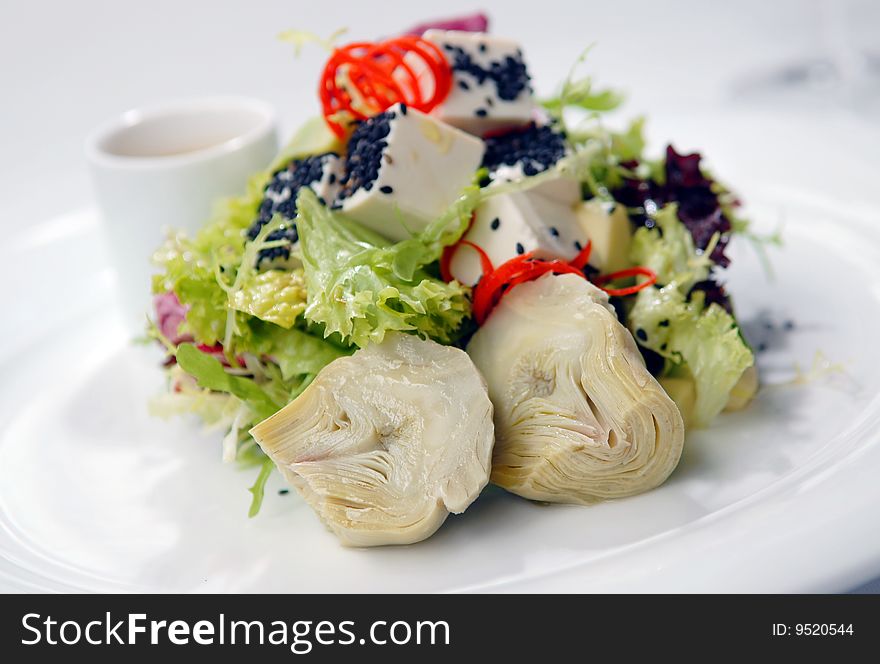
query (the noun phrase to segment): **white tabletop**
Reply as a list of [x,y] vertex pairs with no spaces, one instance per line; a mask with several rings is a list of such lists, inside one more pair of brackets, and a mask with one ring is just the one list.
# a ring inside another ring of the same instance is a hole
[[[83,138],[92,127],[132,107],[170,98],[230,93],[263,97],[278,108],[284,133],[318,109],[314,91],[324,52],[310,47],[296,60],[291,47],[274,38],[284,28],[295,27],[326,35],[342,26],[350,26],[352,38],[391,34],[436,13],[436,5],[397,0],[377,4],[340,0],[329,13],[315,3],[286,0],[248,2],[93,0],[68,3],[41,0],[0,6],[0,88],[3,92],[0,129],[2,198],[0,202],[0,226],[5,233],[93,204],[82,153]],[[859,99],[858,111],[850,110],[839,88],[830,87],[827,97],[814,102],[787,94],[779,98],[744,93],[743,83],[790,65],[824,57],[830,49],[845,66],[853,62],[836,50],[842,41],[858,44],[880,31],[880,14],[870,2],[847,2],[839,14],[826,2],[744,0],[736,3],[709,3],[693,0],[663,3],[647,0],[620,2],[484,1],[479,4],[493,17],[492,31],[521,39],[540,93],[548,93],[584,47],[595,42],[587,68],[600,84],[616,85],[629,92],[628,110],[653,115],[663,129],[680,130],[687,144],[686,118],[696,114],[760,107],[830,128],[837,122],[862,122],[870,134],[871,117],[867,85],[856,83],[845,94]],[[473,11],[473,3],[447,0],[439,13],[449,15]],[[880,591],[880,578],[862,590]],[[658,143],[669,136],[654,136]]]

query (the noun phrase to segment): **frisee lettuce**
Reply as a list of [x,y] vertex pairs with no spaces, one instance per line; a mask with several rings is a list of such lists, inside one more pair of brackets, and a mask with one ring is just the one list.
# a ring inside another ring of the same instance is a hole
[[692,377],[695,387],[695,399],[691,423],[697,427],[707,426],[726,404],[731,391],[745,370],[754,364],[754,356],[745,341],[733,316],[717,304],[705,305],[705,293],[691,290],[694,284],[707,278],[713,265],[710,259],[712,243],[702,253],[696,250],[690,233],[679,219],[675,205],[667,205],[654,216],[655,228],[639,228],[634,235],[630,256],[633,262],[649,267],[657,273],[660,287],[649,287],[638,294],[626,321],[640,344],[665,358],[664,375],[674,375],[685,370]]
[[310,321],[323,325],[326,335],[337,333],[358,347],[381,342],[387,331],[407,331],[447,344],[452,343],[464,319],[470,315],[469,289],[456,282],[446,283],[427,271],[426,266],[438,260],[444,246],[455,242],[467,227],[467,216],[463,219],[456,213],[439,218],[418,235],[393,245],[321,204],[310,188],[302,188],[297,199],[299,237],[308,299],[304,316]]
[[713,303],[706,307],[703,292],[696,291],[687,299],[674,282],[662,288],[651,287],[640,292],[629,317],[629,324],[641,344],[667,359],[664,375],[675,375],[682,366],[687,369],[695,384],[695,399],[691,424],[696,427],[705,427],[722,411],[728,400],[730,393],[745,370],[754,364],[753,354],[744,340],[735,319],[718,305]]
[[306,291],[303,270],[299,268],[291,271],[271,270],[259,273],[255,272],[249,275],[229,297],[229,306],[233,309],[288,329],[292,328],[306,307]]
[[678,289],[685,293],[695,284],[706,279],[713,264],[710,258],[712,242],[706,251],[697,251],[691,234],[678,217],[677,205],[671,204],[664,207],[654,215],[654,228],[641,227],[634,233],[630,250],[630,259],[633,264],[645,266],[656,272],[660,285],[675,282]]

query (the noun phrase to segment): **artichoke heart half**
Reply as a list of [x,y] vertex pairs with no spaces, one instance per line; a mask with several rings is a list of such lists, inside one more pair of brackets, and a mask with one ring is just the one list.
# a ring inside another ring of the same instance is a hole
[[390,333],[381,344],[372,345],[328,364],[297,399],[251,430],[253,437],[334,534],[346,545],[361,546],[414,543],[431,536],[450,514],[464,511],[488,482],[494,437],[493,410],[484,381],[467,355],[461,350],[401,333]]
[[641,493],[662,484],[678,463],[683,446],[684,426],[678,408],[648,371],[630,333],[620,324],[603,291],[576,275],[549,275],[517,286],[505,296],[468,345],[468,352],[488,383],[490,397],[495,407],[496,440],[491,481],[514,493],[533,500],[584,504]]

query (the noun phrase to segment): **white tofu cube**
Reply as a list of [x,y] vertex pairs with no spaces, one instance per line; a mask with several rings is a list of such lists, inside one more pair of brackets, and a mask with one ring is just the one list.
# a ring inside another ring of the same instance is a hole
[[592,243],[590,263],[601,272],[606,273],[615,272],[632,266],[629,256],[632,234],[632,228],[625,206],[593,199],[583,203],[577,207],[577,218],[582,231]]
[[427,30],[423,37],[438,46],[444,53],[452,69],[453,83],[449,96],[432,112],[441,120],[481,137],[486,132],[529,123],[535,106],[530,77],[519,46],[515,41],[482,33],[435,30]]
[[482,160],[484,146],[483,141],[418,111],[399,104],[365,122],[354,132],[349,142],[344,173],[340,181],[341,187],[335,206],[348,216],[391,240],[400,241],[423,229],[428,223],[442,214],[471,182]]
[[[526,177],[537,175],[554,167],[562,159],[570,153],[563,134],[550,125],[540,125],[531,123],[526,126],[485,138],[486,149],[483,164],[489,170],[490,186],[522,180]],[[543,195],[558,202],[572,205],[581,200],[581,187],[576,178],[558,176],[529,190],[530,192]]]
[[[586,240],[572,207],[529,192],[516,192],[492,196],[477,208],[473,224],[464,239],[480,247],[486,252],[495,268],[518,255],[532,252],[537,258],[571,260],[578,254],[585,244]],[[472,286],[479,280],[482,270],[478,253],[469,247],[463,244],[457,249],[450,262],[450,272],[459,282]]]

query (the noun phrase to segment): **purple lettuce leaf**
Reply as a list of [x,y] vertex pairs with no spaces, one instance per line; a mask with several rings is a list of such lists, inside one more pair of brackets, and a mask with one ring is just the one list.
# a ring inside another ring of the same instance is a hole
[[[678,204],[678,217],[691,233],[696,247],[704,250],[717,232],[721,236],[710,257],[719,267],[727,267],[730,261],[725,252],[732,227],[731,220],[725,215],[717,193],[713,189],[714,182],[705,176],[700,167],[701,155],[697,153],[681,155],[670,144],[666,150],[664,168],[665,182],[625,177],[623,185],[613,192],[615,199],[631,208],[641,208],[646,211],[635,215],[632,220],[638,225],[653,227],[654,222],[649,211],[671,203]],[[631,170],[638,163],[629,161],[626,165]]]
[[481,12],[472,14],[444,19],[431,20],[417,25],[405,30],[403,34],[420,36],[430,29],[449,30],[453,30],[473,32],[488,32],[489,19],[487,15]]

